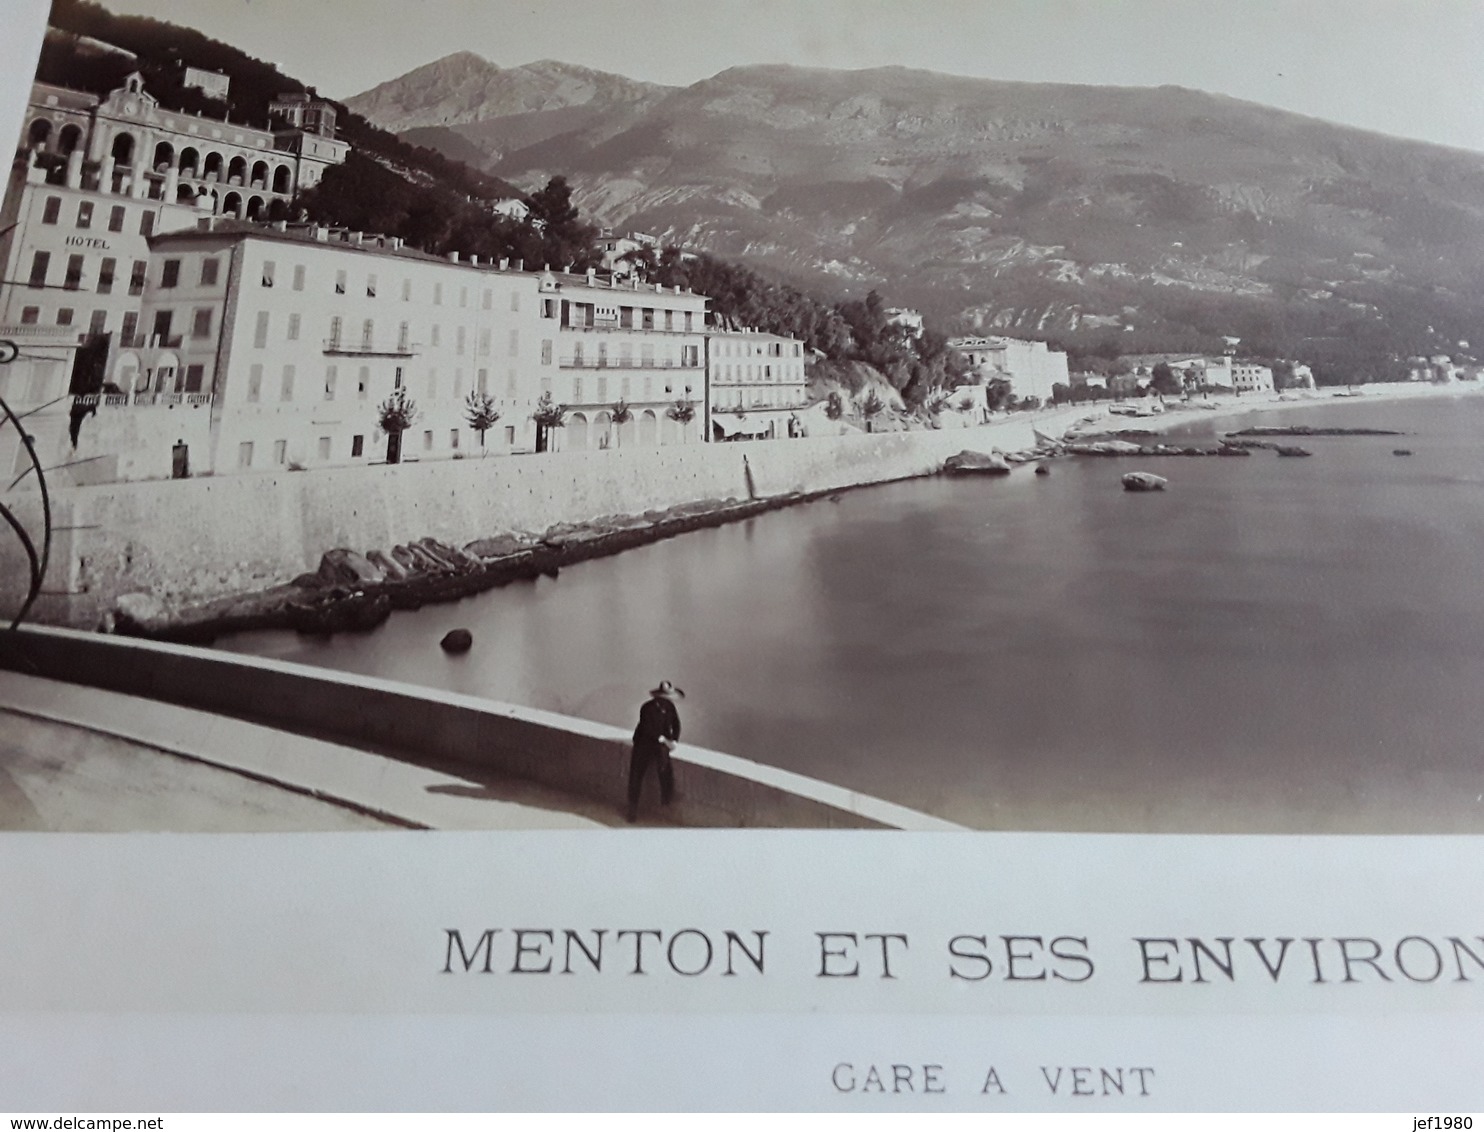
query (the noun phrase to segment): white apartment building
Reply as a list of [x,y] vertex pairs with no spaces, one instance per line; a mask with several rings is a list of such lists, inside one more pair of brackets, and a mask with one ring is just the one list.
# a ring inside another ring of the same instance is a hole
[[[599,277],[592,270],[584,275],[546,272],[540,276],[539,292],[543,334],[543,365],[551,364],[544,344],[555,330],[558,374],[552,397],[570,409],[563,426],[553,437],[557,447],[574,450],[698,442],[705,438],[706,374],[704,366],[706,298],[681,288]],[[614,411],[621,401],[631,415],[624,423],[614,424]],[[688,422],[676,418],[684,410],[692,416]]]
[[[531,415],[555,376],[555,328],[541,323],[536,276],[470,260],[441,259],[402,247],[399,240],[309,226],[263,225],[208,217],[197,229],[155,236],[143,298],[141,341],[116,345],[109,359],[110,383],[122,392],[97,398],[97,414],[81,427],[77,455],[113,459],[119,480],[379,463],[392,456],[392,440],[379,426],[379,407],[399,390],[416,405],[416,418],[399,440],[399,456],[404,461],[530,451],[536,438]],[[470,391],[489,394],[500,418],[482,440],[469,424]]]
[[1269,366],[1253,362],[1232,362],[1231,367],[1231,385],[1236,393],[1270,393],[1274,391],[1274,383],[1272,371]]
[[1036,397],[1045,403],[1051,401],[1054,384],[1070,384],[1066,353],[1052,350],[1043,342],[996,336],[978,336],[951,339],[947,346],[959,354],[974,374],[984,381],[1000,377],[1009,380],[1013,395],[1018,398]]
[[794,339],[759,331],[712,331],[707,336],[707,369],[710,409],[708,438],[715,441],[751,438],[776,438],[804,435],[803,414],[808,407],[803,343]]

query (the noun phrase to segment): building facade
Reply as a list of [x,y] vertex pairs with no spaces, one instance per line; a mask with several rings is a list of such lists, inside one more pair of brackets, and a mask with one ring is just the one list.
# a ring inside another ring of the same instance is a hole
[[1055,384],[1070,384],[1066,353],[1052,350],[1043,342],[996,336],[991,337],[977,336],[951,339],[947,345],[960,356],[971,371],[982,381],[1003,378],[1009,381],[1013,396],[1022,399],[1033,397],[1043,402],[1050,402]]
[[[546,272],[538,277],[543,342],[556,339],[557,380],[552,392],[555,401],[569,408],[564,427],[553,437],[558,447],[575,450],[697,442],[705,439],[706,371],[704,367],[706,298],[681,288],[599,276]],[[626,408],[629,418],[617,424],[615,420]],[[543,351],[543,363],[549,365],[550,357]]]
[[710,331],[706,349],[710,412],[708,438],[714,441],[754,438],[780,438],[804,435],[806,426],[802,415],[808,407],[803,343],[794,339],[759,331]]
[[1231,367],[1231,386],[1236,393],[1272,393],[1275,387],[1271,367],[1255,362],[1232,362]]
[[[537,277],[475,260],[442,259],[404,248],[398,240],[312,226],[260,225],[208,217],[199,228],[155,237],[143,299],[143,344],[119,342],[109,355],[110,387],[122,391],[97,397],[97,415],[81,427],[77,455],[116,459],[118,479],[324,467],[531,451],[536,437],[532,414],[554,375],[555,334],[538,320]],[[411,401],[415,418],[404,432],[381,428],[381,406],[398,395]],[[499,418],[481,439],[470,423],[470,393],[487,394]],[[142,411],[169,410],[163,424],[150,426]]]

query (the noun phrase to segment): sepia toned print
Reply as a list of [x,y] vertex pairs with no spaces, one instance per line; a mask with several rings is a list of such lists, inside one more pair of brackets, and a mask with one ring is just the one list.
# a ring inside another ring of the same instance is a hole
[[[1484,616],[1474,566],[1481,534],[1484,143],[1445,93],[1431,109],[1381,95],[1385,82],[1283,79],[1305,33],[1265,12],[1228,36],[1270,49],[1272,66],[1202,79],[1177,50],[1134,77],[1088,47],[1091,28],[1123,44],[1153,13],[1069,8],[1059,53],[1021,12],[939,3],[911,23],[872,8],[882,41],[845,34],[852,6],[819,3],[782,18],[790,35],[726,34],[755,4],[697,14],[690,55],[627,47],[636,30],[603,4],[577,10],[561,47],[527,13],[449,6],[442,21],[365,8],[383,31],[366,51],[270,49],[241,4],[152,7],[57,0],[26,102],[0,213],[1,612],[0,828],[63,831],[499,830],[622,826],[1186,833],[1480,833]],[[1444,7],[1407,33],[1382,12],[1323,69],[1477,15]],[[1023,51],[970,59],[962,42],[992,32]],[[1203,28],[1182,10],[1168,30],[1196,43]]]

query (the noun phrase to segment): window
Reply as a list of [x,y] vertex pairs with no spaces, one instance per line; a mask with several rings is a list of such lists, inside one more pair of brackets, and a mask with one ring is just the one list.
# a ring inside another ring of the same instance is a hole
[[293,278],[292,289],[295,291],[303,291],[305,284],[305,267],[302,265],[295,265],[293,272]]
[[664,313],[664,329],[667,331],[673,331],[674,327],[674,310],[666,310]]
[[122,232],[126,217],[126,208],[123,206],[113,206],[110,211],[110,216],[107,229],[111,232]]
[[94,310],[91,315],[89,326],[89,334],[94,336],[104,333],[106,328],[107,314],[107,310]]
[[407,352],[409,348],[410,328],[408,322],[404,321],[399,324],[398,335],[398,350],[401,352]]
[[72,325],[74,318],[74,310],[71,308],[60,308],[57,313],[56,324],[59,326],[68,326]]
[[50,253],[43,251],[38,251],[34,253],[28,282],[30,286],[39,288],[45,286],[50,260]]
[[324,400],[331,401],[335,399],[335,391],[338,374],[338,368],[335,364],[327,366],[324,388]]
[[508,357],[517,357],[519,352],[519,330],[513,328],[509,331],[508,342]]
[[255,364],[250,367],[246,400],[250,402],[260,401],[263,370],[262,364]]
[[363,366],[359,368],[358,377],[358,398],[364,399],[368,396],[370,374],[369,367]]
[[170,344],[173,312],[169,310],[155,311],[152,335],[160,345]]
[[488,378],[488,370],[482,368],[477,371],[476,387],[479,394],[483,395],[487,392]]
[[21,325],[33,325],[39,323],[39,307],[33,306],[28,306],[23,308],[21,315]]
[[204,373],[204,366],[200,364],[187,365],[185,392],[190,393],[200,392],[203,383]]
[[192,339],[210,339],[212,330],[212,308],[196,308],[193,313],[193,319],[191,335]]
[[584,358],[584,344],[581,340],[577,340],[574,344],[573,349],[573,366],[580,368],[583,364]]
[[180,259],[168,259],[162,263],[161,288],[173,288],[178,285],[180,272]]
[[253,453],[254,446],[252,442],[243,442],[239,444],[238,457],[238,468],[245,469],[252,467]]
[[76,226],[79,230],[89,230],[91,227],[94,209],[94,204],[90,201],[80,201],[78,207]]
[[467,287],[460,287],[460,301],[459,303],[460,307],[467,307],[468,291]]
[[491,337],[491,330],[488,328],[482,328],[480,332],[478,352],[480,356],[486,357],[490,355]]
[[505,426],[505,442],[507,446],[513,446],[515,442],[515,430],[514,426]]
[[288,316],[287,333],[287,341],[298,341],[300,336],[301,316],[297,313],[293,313]]
[[123,317],[121,329],[122,345],[133,345],[137,328],[138,312],[126,312]]
[[573,401],[577,403],[583,402],[583,379],[580,375],[573,378]]
[[608,378],[605,376],[600,376],[597,380],[597,400],[600,402],[606,402],[608,398]]
[[407,302],[411,300],[411,291],[412,287],[410,279],[403,279],[402,284],[401,295],[402,301]]
[[335,285],[335,294],[346,294],[346,283],[347,279],[346,272],[342,270],[336,272]]
[[634,324],[634,308],[630,307],[622,307],[620,310],[620,328],[632,328]]
[[436,368],[431,368],[429,372],[427,388],[427,396],[430,401],[436,400],[437,394],[437,372]]
[[146,211],[141,215],[140,234],[147,238],[153,235],[154,231],[154,223],[155,217],[153,212]]
[[110,294],[112,290],[117,262],[114,258],[104,258],[100,266],[97,290],[99,294]]
[[363,455],[364,443],[364,435],[353,435],[352,442],[351,457],[358,458]]
[[687,310],[684,314],[684,330],[688,332],[693,331],[693,312]]
[[403,385],[404,377],[403,367],[397,366],[394,371],[394,389],[401,389]]
[[541,317],[546,318],[557,318],[557,300],[551,299],[542,299]]
[[436,348],[440,346],[440,327],[435,324],[431,328],[431,345]]
[[520,293],[517,291],[511,291],[510,311],[515,312],[519,312],[520,308]]
[[331,456],[331,437],[320,437],[318,440],[318,456],[321,461],[329,460]]
[[274,286],[276,270],[276,264],[272,261],[265,261],[262,266],[261,285],[266,288],[271,288]]
[[423,432],[423,444],[422,446],[424,451],[431,451],[433,446],[433,433],[430,429]]
[[450,430],[450,448],[455,450],[459,448],[459,431],[457,428]]
[[274,442],[273,455],[273,461],[275,465],[280,466],[286,464],[286,440],[280,439]]
[[553,340],[547,339],[542,341],[541,356],[541,365],[552,365],[553,349]]
[[366,290],[367,297],[371,298],[375,298],[377,294],[377,276],[374,274],[370,274],[367,279]]
[[254,348],[264,348],[267,344],[269,330],[270,314],[266,311],[261,311],[257,314],[254,337]]
[[147,270],[147,261],[135,260],[132,265],[129,289],[129,294],[133,296],[141,295],[144,289]]
[[57,224],[61,206],[61,198],[55,197],[48,197],[44,203],[42,219],[43,224],[53,225]]
[[642,313],[642,328],[646,330],[653,330],[655,327],[655,310],[651,308],[643,308]]
[[482,309],[487,310],[492,309],[492,299],[493,297],[491,289],[485,289],[482,294]]
[[442,283],[435,283],[434,288],[434,297],[433,301],[435,305],[441,305],[442,301]]
[[363,323],[361,344],[363,349],[371,349],[374,338],[374,320],[370,319],[366,319]]
[[466,330],[464,326],[458,326],[456,329],[456,353],[462,356],[465,352],[466,340]]
[[290,364],[284,366],[282,374],[280,400],[285,402],[292,401],[295,376],[295,366]]
[[342,318],[339,316],[333,316],[331,321],[328,346],[332,349],[336,349],[340,346],[342,331]]

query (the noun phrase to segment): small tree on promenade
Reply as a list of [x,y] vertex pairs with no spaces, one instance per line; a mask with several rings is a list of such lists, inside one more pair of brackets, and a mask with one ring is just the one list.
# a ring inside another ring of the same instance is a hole
[[481,448],[485,448],[486,432],[498,422],[501,416],[500,412],[495,408],[493,398],[486,392],[471,390],[465,400],[465,419],[470,428],[479,434]]
[[610,406],[611,419],[614,430],[615,446],[621,448],[621,435],[620,426],[633,419],[633,412],[622,398]]
[[830,391],[825,406],[825,413],[828,419],[837,421],[844,415],[844,405],[840,393],[836,391]]
[[872,431],[874,418],[884,410],[885,404],[873,389],[868,395],[862,407],[862,411],[866,419],[867,431]]
[[378,407],[378,426],[387,434],[388,442],[386,461],[392,464],[400,463],[402,434],[414,424],[418,416],[418,410],[415,402],[408,398],[404,389],[398,388]]
[[554,403],[550,391],[542,394],[532,418],[537,427],[536,452],[543,452],[549,450],[551,430],[564,427],[567,406]]

